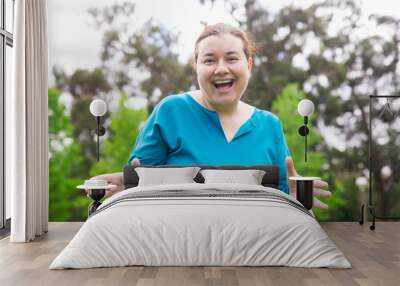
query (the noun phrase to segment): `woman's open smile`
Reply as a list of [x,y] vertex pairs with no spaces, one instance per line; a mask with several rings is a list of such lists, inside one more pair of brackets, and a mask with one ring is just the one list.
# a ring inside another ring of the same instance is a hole
[[219,79],[213,81],[213,85],[214,85],[218,93],[228,93],[231,89],[233,85],[235,80],[233,79]]

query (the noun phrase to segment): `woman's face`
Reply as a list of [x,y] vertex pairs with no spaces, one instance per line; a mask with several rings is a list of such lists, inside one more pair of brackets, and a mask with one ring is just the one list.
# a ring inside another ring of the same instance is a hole
[[230,34],[223,34],[216,36],[210,36],[200,41],[197,46],[198,52],[198,56],[196,64],[197,77],[201,92],[206,98],[209,103],[216,106],[225,106],[235,104],[239,101],[245,90],[248,84],[249,79],[252,66],[252,58],[247,59],[244,50],[243,42],[240,38]]

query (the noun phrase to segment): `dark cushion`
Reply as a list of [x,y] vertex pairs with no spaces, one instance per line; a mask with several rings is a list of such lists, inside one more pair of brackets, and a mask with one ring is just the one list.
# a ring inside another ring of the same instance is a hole
[[[211,169],[234,170],[243,170],[254,169],[267,171],[262,180],[262,185],[267,187],[278,188],[279,182],[279,167],[270,165],[241,166],[236,165],[228,166],[219,166],[197,165],[193,165],[202,169]],[[136,166],[125,166],[123,174],[124,187],[125,189],[137,186],[139,179],[138,175],[135,170]],[[188,167],[186,166],[180,166],[164,165],[159,166],[140,166],[140,167],[163,168],[171,168]],[[197,183],[204,183],[204,178],[199,172],[194,179]]]

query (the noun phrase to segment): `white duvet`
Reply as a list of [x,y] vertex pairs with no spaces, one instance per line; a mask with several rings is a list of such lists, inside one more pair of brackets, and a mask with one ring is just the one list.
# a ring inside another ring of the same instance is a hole
[[106,267],[135,265],[156,266],[208,266],[280,266],[350,268],[350,264],[341,252],[327,235],[316,220],[295,199],[275,189],[251,185],[215,184],[194,184],[187,184],[137,187],[125,190],[104,201],[97,212],[86,221],[72,240],[50,265],[50,269]]

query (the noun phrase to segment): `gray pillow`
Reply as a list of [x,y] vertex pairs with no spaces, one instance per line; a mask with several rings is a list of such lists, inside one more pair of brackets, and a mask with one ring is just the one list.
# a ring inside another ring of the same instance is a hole
[[230,170],[210,169],[206,169],[206,170],[199,171],[204,178],[206,183],[229,183],[242,184],[257,185],[261,185],[262,179],[266,172],[262,170]]
[[195,178],[197,174],[200,169],[199,167],[190,167],[168,168],[160,168],[138,167],[134,169],[138,175],[139,179],[138,186],[154,185],[177,184],[191,183],[195,183],[193,179]]

